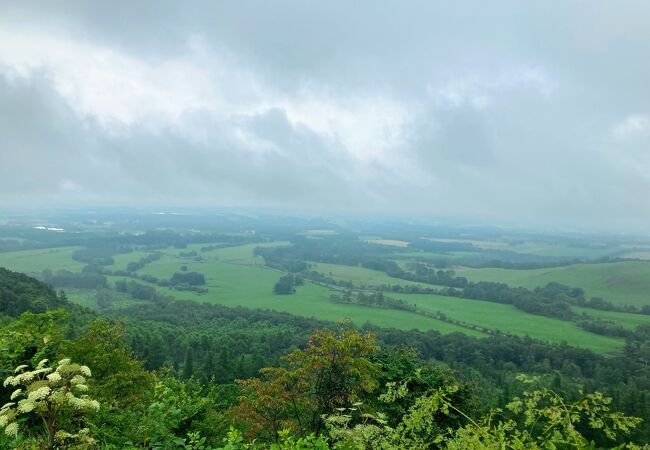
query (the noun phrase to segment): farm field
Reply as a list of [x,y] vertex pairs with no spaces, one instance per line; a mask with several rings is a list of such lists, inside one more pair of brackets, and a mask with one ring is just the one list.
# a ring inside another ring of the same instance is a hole
[[532,255],[571,259],[574,258],[593,259],[621,253],[624,249],[619,246],[602,245],[580,246],[565,245],[557,243],[548,243],[532,241],[521,241],[515,242],[499,240],[474,240],[452,239],[437,238],[431,240],[443,242],[456,243],[467,243],[486,250],[496,250],[513,252]]
[[588,264],[580,264],[558,267],[540,269],[456,268],[457,275],[466,277],[472,281],[484,281],[503,282],[513,286],[520,286],[531,288],[545,285],[550,282],[557,282],[571,286],[583,288],[589,297],[601,297],[616,304],[623,305],[627,304],[638,306],[650,305],[650,263],[641,261],[624,261],[608,263]]
[[618,350],[625,344],[623,340],[594,334],[577,327],[574,323],[537,315],[529,314],[519,310],[513,306],[478,300],[472,300],[453,297],[421,294],[402,294],[390,293],[390,297],[400,298],[421,308],[433,312],[441,312],[451,318],[473,324],[477,324],[490,328],[521,336],[527,335],[536,339],[553,342],[560,342],[565,341],[579,347],[587,348],[597,352],[609,352]]
[[[180,269],[180,265],[186,265],[188,270],[203,273],[206,277],[208,295],[157,287],[160,291],[177,298],[218,303],[228,306],[243,306],[251,308],[271,309],[330,320],[339,320],[346,316],[358,324],[367,321],[377,325],[401,328],[436,329],[442,332],[460,331],[469,334],[481,334],[472,330],[403,311],[389,311],[357,305],[343,305],[330,302],[327,298],[330,293],[329,289],[307,282],[304,287],[299,287],[295,295],[281,296],[272,294],[272,288],[280,272],[261,266],[261,258],[254,257],[252,252],[256,245],[250,245],[226,248],[202,253],[203,261],[194,261],[169,254],[178,251],[169,249],[162,258],[147,265],[137,273],[167,278]],[[621,348],[623,340],[593,334],[578,328],[573,323],[525,313],[509,305],[439,296],[396,294],[390,294],[433,312],[440,311],[454,319],[491,328],[518,335],[528,335],[537,339],[558,342],[564,340],[574,345],[602,352],[611,352]],[[360,285],[374,286],[389,283],[403,282],[381,272],[354,266],[318,263],[312,269],[338,279],[350,281]]]
[[[182,299],[216,303],[231,307],[242,306],[249,308],[271,309],[324,320],[339,321],[347,318],[360,325],[368,321],[379,326],[407,329],[417,328],[422,330],[435,329],[443,333],[471,331],[458,326],[405,311],[397,311],[386,314],[386,310],[379,310],[356,305],[344,305],[331,302],[328,298],[330,294],[330,289],[308,282],[298,288],[295,295],[282,296],[273,294],[273,286],[282,272],[263,266],[263,259],[253,255],[253,249],[261,244],[248,244],[241,246],[224,248],[202,253],[203,261],[194,261],[190,258],[183,258],[176,256],[179,252],[175,249],[168,249],[162,258],[147,265],[137,273],[143,275],[147,274],[161,278],[168,278],[183,265],[187,266],[188,271],[196,271],[205,275],[208,294],[203,294],[156,287],[161,292]],[[287,245],[283,241],[261,245]],[[472,335],[482,335],[472,331]]]
[[[160,293],[180,299],[220,304],[231,307],[239,306],[289,312],[293,314],[326,320],[339,321],[348,318],[358,325],[368,322],[378,326],[402,329],[438,330],[443,333],[459,332],[476,336],[488,336],[480,332],[406,311],[389,310],[358,305],[333,303],[328,299],[332,291],[327,287],[308,282],[297,288],[296,294],[284,296],[273,294],[273,287],[283,272],[264,266],[264,260],[254,255],[254,248],[261,246],[278,246],[289,245],[284,240],[219,248],[202,251],[202,247],[219,244],[193,244],[181,249],[170,247],[160,250],[163,257],[147,264],[135,273],[141,276],[147,275],[166,280],[183,267],[204,274],[208,292],[203,294],[152,285]],[[579,328],[573,323],[525,313],[509,305],[432,295],[413,295],[392,293],[388,296],[400,298],[431,312],[441,312],[452,319],[517,335],[528,335],[537,339],[555,342],[566,341],[570,344],[600,352],[612,352],[621,348],[623,340],[593,334]],[[580,265],[533,271],[524,271],[489,269],[459,269],[457,273],[474,280],[486,279],[531,287],[554,281],[585,288],[590,295],[600,295],[614,301],[613,297],[599,293],[608,288],[618,293],[617,286],[600,286],[596,284],[598,273],[593,269],[607,267],[611,278],[621,271],[627,276],[641,277],[650,264],[630,262],[623,263]],[[23,251],[0,254],[0,264],[10,269],[38,275],[45,268],[80,271],[85,265],[72,259],[72,254],[78,247],[64,247],[52,249]],[[431,287],[431,285],[392,278],[382,272],[361,267],[332,264],[314,263],[312,269],[339,280],[351,281],[357,286],[378,286],[384,284],[407,284]],[[650,322],[650,317],[631,314],[611,313],[589,309],[584,312],[591,316],[615,320],[630,329]],[[125,270],[129,262],[137,261],[151,252],[136,251],[114,255],[110,270]],[[69,299],[84,306],[95,307],[94,290],[66,289]],[[116,307],[124,307],[133,303],[127,296],[117,298]],[[125,277],[107,276],[111,285]],[[580,269],[575,273],[568,270],[575,267]]]
[[615,321],[628,329],[632,330],[641,325],[650,325],[650,316],[646,315],[621,312],[607,311],[602,311],[589,308],[575,307],[571,308],[577,313],[581,314],[583,313],[589,316]]
[[72,255],[79,247],[61,247],[33,250],[27,250],[12,252],[0,253],[0,267],[5,267],[12,270],[30,275],[38,274],[45,269],[59,270],[62,269],[73,271],[79,271],[86,265],[72,259]]
[[411,285],[429,288],[434,286],[428,284],[403,280],[388,276],[383,272],[362,267],[336,264],[318,263],[310,263],[313,267],[310,269],[318,272],[340,281],[351,281],[355,286],[362,285],[374,287],[374,286],[400,284],[401,285]]

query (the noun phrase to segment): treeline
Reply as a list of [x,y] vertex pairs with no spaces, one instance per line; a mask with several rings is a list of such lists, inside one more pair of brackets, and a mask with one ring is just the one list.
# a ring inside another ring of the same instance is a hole
[[417,308],[413,305],[408,303],[404,300],[387,297],[381,292],[373,292],[369,293],[359,292],[353,292],[348,290],[343,292],[342,294],[331,294],[329,298],[331,302],[349,304],[354,303],[366,306],[373,306],[383,308],[401,310],[412,312],[418,312]]
[[[359,240],[357,234],[345,235],[325,236],[320,239],[310,239],[300,236],[292,236],[290,246],[256,249],[256,254],[264,257],[267,265],[283,270],[295,272],[305,269],[300,267],[307,261],[368,267],[384,264],[381,260],[403,259],[402,253],[409,252],[408,260],[415,259],[439,269],[459,265],[471,267],[494,267],[518,269],[530,269],[565,266],[571,264],[586,262],[578,258],[569,259],[526,254],[506,250],[484,249],[467,242],[448,242],[417,238],[405,238],[410,246],[403,248],[379,245]],[[611,262],[619,259],[601,258],[596,262]],[[435,253],[439,255],[431,256],[426,253]],[[422,256],[417,255],[418,251],[423,252]],[[464,252],[464,255],[459,255],[455,252]],[[401,239],[397,234],[395,239]],[[387,269],[393,270],[394,266]]]
[[[262,236],[252,235],[235,235],[223,233],[183,233],[166,230],[150,230],[141,234],[132,234],[124,233],[107,236],[91,236],[83,239],[82,243],[84,247],[74,252],[72,256],[75,260],[89,264],[96,264],[104,266],[114,264],[113,256],[119,254],[130,253],[137,250],[143,250],[153,252],[170,247],[183,249],[192,244],[209,244],[214,248],[221,248],[255,242],[263,242],[269,239]],[[139,270],[134,265],[132,270],[126,269],[130,271]],[[154,260],[142,261],[143,265]],[[155,258],[155,256],[148,256],[144,259]],[[76,240],[76,245],[81,245]],[[220,244],[212,244],[216,242]]]
[[56,288],[67,288],[94,289],[107,286],[107,280],[104,275],[94,270],[91,266],[87,266],[80,272],[73,272],[63,269],[53,271],[50,269],[46,269],[41,272],[40,277],[43,281]]
[[143,268],[148,264],[155,261],[159,260],[162,256],[162,252],[152,252],[136,261],[129,262],[126,268],[127,272],[135,272]]

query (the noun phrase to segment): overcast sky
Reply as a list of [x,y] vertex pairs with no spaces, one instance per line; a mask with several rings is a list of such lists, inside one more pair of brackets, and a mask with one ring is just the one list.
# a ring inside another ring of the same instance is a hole
[[585,1],[297,1],[111,2],[110,1],[0,2],[0,206],[46,205],[259,206],[318,211],[374,211],[548,224],[577,224],[585,227],[614,226],[639,229],[650,224],[650,1]]

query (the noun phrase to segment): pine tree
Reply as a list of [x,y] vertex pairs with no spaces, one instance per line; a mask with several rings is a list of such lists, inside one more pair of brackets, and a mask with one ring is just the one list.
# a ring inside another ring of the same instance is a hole
[[188,347],[186,355],[185,362],[183,368],[183,374],[184,378],[189,379],[193,374],[193,352],[191,347]]

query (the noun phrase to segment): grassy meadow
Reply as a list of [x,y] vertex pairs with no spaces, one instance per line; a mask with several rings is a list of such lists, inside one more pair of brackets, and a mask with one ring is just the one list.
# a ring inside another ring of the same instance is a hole
[[466,277],[472,281],[486,281],[503,282],[513,286],[532,288],[545,285],[550,282],[557,282],[571,286],[583,288],[590,297],[601,297],[615,304],[641,306],[650,304],[650,262],[640,261],[622,261],[618,262],[593,264],[577,264],[566,266],[538,269],[509,269],[487,268],[478,269],[468,268],[457,268],[457,275]]
[[[436,330],[443,333],[460,332],[476,336],[488,336],[484,333],[407,311],[379,309],[355,304],[338,304],[328,300],[332,291],[327,287],[308,282],[297,288],[296,295],[273,295],[273,287],[283,272],[264,266],[263,258],[254,256],[255,247],[288,245],[288,241],[261,243],[202,250],[204,246],[217,244],[194,244],[182,249],[171,247],[161,250],[162,258],[144,265],[136,274],[168,279],[183,266],[205,275],[207,292],[203,294],[152,285],[161,293],[180,299],[243,307],[283,311],[298,315],[333,321],[348,319],[359,325],[368,322],[378,326],[402,329]],[[600,352],[612,352],[622,348],[623,340],[594,334],[578,328],[574,323],[526,313],[510,305],[433,295],[414,295],[392,293],[388,296],[402,299],[424,310],[442,313],[452,319],[521,336],[526,335],[545,341],[562,342]],[[620,304],[647,304],[646,292],[650,292],[650,262],[618,262],[599,264],[580,264],[554,268],[530,270],[482,269],[457,268],[457,273],[472,280],[502,281],[514,286],[536,287],[554,281],[585,289],[590,296],[599,296]],[[78,247],[59,248],[0,253],[0,266],[37,276],[43,269],[80,271],[85,265],[72,259],[72,254]],[[384,284],[409,284],[431,287],[426,284],[395,279],[382,272],[354,266],[318,263],[311,263],[311,269],[338,280],[351,281],[356,286],[378,286]],[[630,330],[650,322],[650,316],[575,308],[576,312],[617,321]],[[114,263],[106,268],[114,271],[126,269],[127,265],[148,255],[148,250],[114,255]],[[96,303],[94,290],[66,289],[69,299],[84,306],[94,307]],[[124,294],[116,294],[115,307],[126,307],[136,302]],[[111,285],[124,277],[108,276]],[[188,256],[194,250],[196,255]]]

